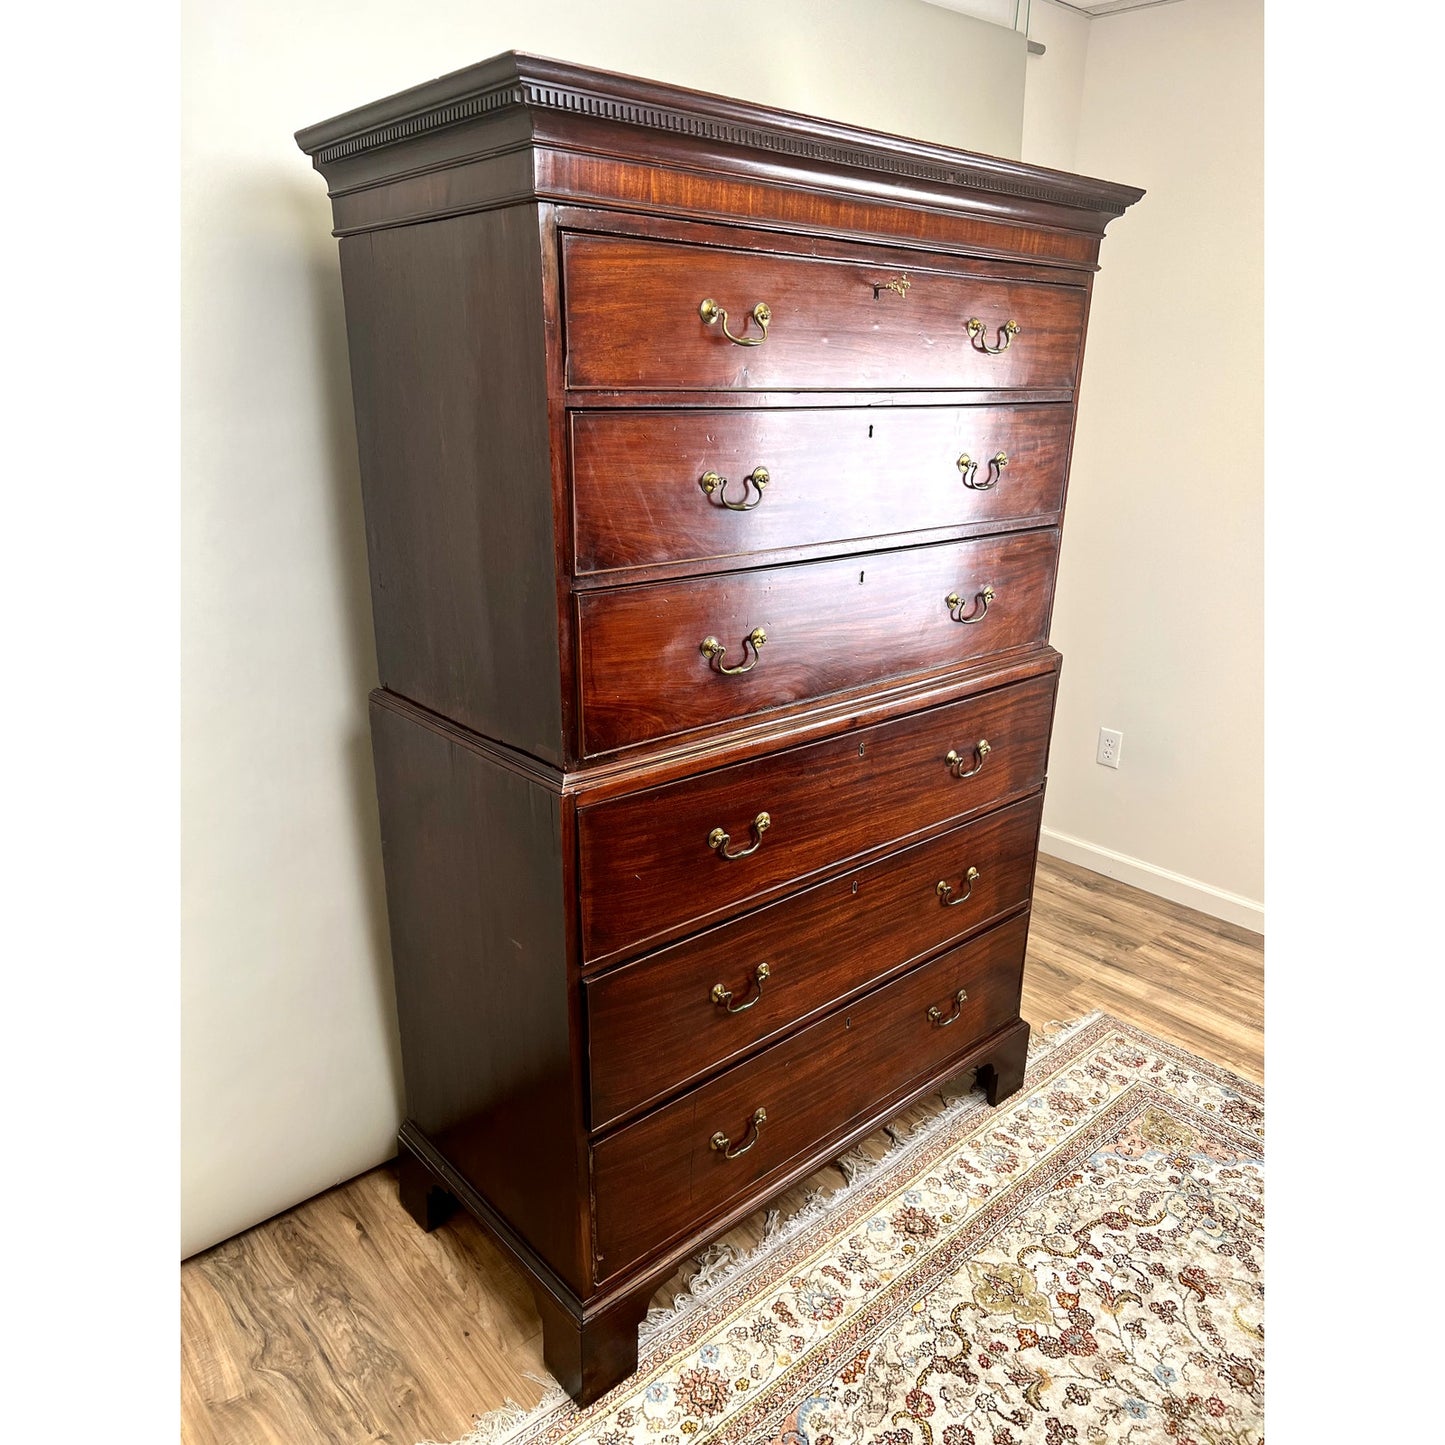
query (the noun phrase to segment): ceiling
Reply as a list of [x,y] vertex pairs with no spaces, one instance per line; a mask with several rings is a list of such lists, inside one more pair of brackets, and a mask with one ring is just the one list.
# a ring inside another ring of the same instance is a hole
[[1176,0],[1055,0],[1069,8],[1084,12],[1094,17],[1157,5],[1176,2]]
[[[1014,29],[1027,29],[1029,0],[925,0],[929,3]],[[1098,17],[1163,4],[1178,3],[1178,0],[1052,0],[1066,8],[1094,17]]]

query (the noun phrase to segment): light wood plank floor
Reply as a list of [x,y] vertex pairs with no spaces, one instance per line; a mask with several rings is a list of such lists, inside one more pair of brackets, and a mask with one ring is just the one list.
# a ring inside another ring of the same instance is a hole
[[[416,1227],[397,1202],[394,1172],[381,1167],[184,1263],[182,1267],[182,1432],[185,1445],[413,1445],[422,1439],[453,1440],[470,1430],[473,1416],[511,1400],[530,1405],[543,1390],[540,1326],[527,1288],[474,1221],[461,1215],[429,1237]],[[1100,1008],[1254,1078],[1263,1078],[1263,962],[1259,936],[1056,860],[1040,858],[1025,986],[1024,1015],[1036,1021],[1073,1018]],[[786,1214],[810,1185],[835,1188],[842,1176],[830,1167],[780,1201]],[[763,1216],[756,1216],[728,1237],[741,1247],[760,1236]]]

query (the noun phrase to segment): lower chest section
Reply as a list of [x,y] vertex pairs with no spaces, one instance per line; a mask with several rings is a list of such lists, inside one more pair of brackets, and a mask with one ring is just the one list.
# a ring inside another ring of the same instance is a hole
[[986,1041],[1017,1025],[1056,675],[1050,671],[809,743],[577,808],[581,1056],[579,1071],[588,1138],[592,1264],[599,1286],[624,1275],[776,1188],[960,1066]]

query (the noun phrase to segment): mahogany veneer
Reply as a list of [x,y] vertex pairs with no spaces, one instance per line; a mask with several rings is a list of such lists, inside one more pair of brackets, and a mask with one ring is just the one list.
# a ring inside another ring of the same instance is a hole
[[[853,861],[1043,787],[1056,680],[1053,670],[1029,680],[820,741],[592,803],[585,798],[577,816],[579,857],[584,880],[580,901],[581,961],[588,966],[634,952],[769,899],[824,870]],[[764,846],[742,866],[711,868],[704,889],[696,888],[698,843],[720,825],[743,846],[759,811],[771,817]],[[951,751],[967,759],[967,767],[955,769],[945,760]],[[642,873],[634,861],[645,852],[650,866]],[[977,772],[972,771],[983,743],[989,744]]]
[[842,407],[777,410],[578,410],[571,413],[575,564],[580,578],[590,573],[804,553],[899,536],[900,541],[1057,523],[1074,414],[1067,404],[1066,405]]
[[[819,1141],[843,1133],[850,1122],[874,1113],[889,1094],[905,1094],[917,1078],[931,1079],[960,1052],[956,1031],[975,1042],[1016,1026],[1028,919],[1022,914],[859,999],[598,1142],[593,1155],[598,1204],[596,1264],[602,1278],[619,1271],[738,1195],[749,1194],[796,1157],[816,1154]],[[715,1126],[726,1130],[738,1157],[730,1159],[709,1139]],[[755,1117],[759,1100],[773,1101],[762,1124]]]
[[[952,669],[981,656],[1042,645],[1047,638],[1058,543],[1057,532],[1043,530],[902,550],[770,568],[754,568],[708,577],[588,591],[577,599],[577,640],[582,753],[591,756],[873,683]],[[746,673],[727,674],[698,656],[708,637],[717,637],[721,667],[748,667]],[[763,641],[747,642],[761,627]]]
[[[1073,386],[1082,346],[1088,280],[1057,286],[990,278],[975,271],[948,275],[914,266],[902,272],[889,264],[770,256],[720,248],[725,237],[700,233],[701,246],[569,234],[562,243],[568,385],[574,388],[831,389],[1012,388],[1057,389]],[[732,342],[719,323],[697,338],[699,298],[720,298],[745,345]],[[1030,346],[994,355],[983,348],[998,345],[1007,322],[1016,321],[1030,335]],[[768,336],[750,313],[760,299],[771,309]],[[972,337],[960,320],[981,322],[984,329]]]
[[[825,1008],[1029,904],[1043,798],[1037,793],[974,822],[840,876],[584,981],[590,1037],[591,1123],[595,1130],[664,1096],[678,1085],[709,1073]],[[738,1012],[731,1014],[716,1007],[715,992],[726,987]],[[658,1017],[677,1021],[673,1029],[655,1029]],[[966,892],[966,904],[951,901]]]
[[400,1143],[403,1200],[426,1229],[462,1204],[488,1225],[534,1286],[550,1369],[579,1400],[592,1400],[636,1367],[636,1326],[655,1287],[690,1253],[944,1079],[975,1068],[992,1103],[1020,1085],[1028,1035],[1018,1007],[1058,659],[1047,643],[1085,320],[1103,227],[1142,192],[511,52],[298,133],[330,188],[341,252],[381,687],[372,696],[373,737],[407,1098]]

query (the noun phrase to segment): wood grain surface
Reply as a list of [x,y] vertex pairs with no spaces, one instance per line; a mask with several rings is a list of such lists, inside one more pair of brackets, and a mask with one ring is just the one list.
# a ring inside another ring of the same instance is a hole
[[[578,826],[582,879],[583,957],[588,966],[657,945],[701,923],[720,920],[793,887],[801,880],[870,856],[904,839],[1023,796],[1043,784],[1057,675],[1046,675],[835,738],[578,809]],[[758,813],[767,811],[771,823],[753,854],[725,859],[708,842],[714,827],[726,830],[730,852],[750,846]],[[973,766],[982,740],[991,745],[978,772],[956,777],[945,759],[953,750]]]
[[[563,261],[568,346],[567,383],[572,388],[680,387],[713,390],[872,388],[1072,388],[1081,353],[1087,292],[1085,285],[1050,285],[917,267],[903,273],[886,266],[573,234],[564,240]],[[698,309],[707,298],[727,312],[728,335],[720,318],[707,323]],[[752,312],[760,302],[772,313],[766,336]],[[1011,320],[1020,328],[1007,344],[1001,328]],[[972,337],[965,323],[977,319],[984,329]],[[896,281],[904,294],[886,288]]]
[[[845,1133],[908,1084],[1017,1020],[1027,926],[1026,914],[1008,921],[835,1012],[593,1145],[598,1279],[608,1277],[721,1212],[737,1195],[763,1187],[793,1160],[810,1155],[821,1140]],[[709,1143],[719,1133],[728,1141],[721,1149]],[[968,997],[954,1008],[958,990]],[[753,1125],[760,1107],[766,1120]],[[928,1009],[939,1009],[937,1024]]]
[[584,1129],[575,1031],[581,1004],[567,974],[566,874],[568,851],[562,802],[554,792],[517,772],[494,766],[437,730],[419,726],[386,704],[386,693],[373,694],[371,717],[407,1117],[450,1156],[509,1225],[575,1289],[586,1287],[585,1166],[575,1137]]
[[[1043,800],[1038,794],[968,825],[792,896],[586,981],[591,1127],[596,1131],[719,1067],[863,989],[1028,904]],[[950,881],[963,902],[940,899],[938,884]],[[713,990],[720,985],[734,994],[722,1007]],[[963,878],[971,866],[978,874],[970,885]]]
[[[430,1236],[417,1228],[398,1202],[394,1170],[376,1169],[185,1263],[181,1268],[182,1438],[186,1445],[405,1445],[429,1438],[448,1441],[467,1433],[474,1416],[512,1400],[531,1404],[544,1389],[540,1324],[528,1285],[464,1212]],[[1263,943],[1259,936],[1052,858],[1039,859],[1022,1013],[1036,1022],[1104,1009],[1258,1080],[1263,1075]],[[833,1188],[843,1177],[829,1167],[777,1201],[786,1212],[812,1187]],[[761,1212],[727,1235],[725,1243],[744,1248],[762,1235]],[[656,1297],[665,1303],[681,1281],[675,1278]],[[880,1133],[869,1148],[887,1146]]]
[[547,337],[538,213],[535,207],[514,208],[351,239],[340,247],[379,674],[384,686],[486,736],[501,738],[551,762],[561,762],[564,730],[547,403]]
[[[1045,529],[789,566],[777,566],[680,581],[587,592],[578,599],[578,664],[584,752],[595,755],[897,679],[958,669],[992,655],[1039,646],[1048,640],[1060,533]],[[711,661],[701,646],[710,637],[727,651]],[[760,647],[746,641],[757,628],[765,638]],[[995,594],[986,606],[982,596],[987,587]]]
[[[853,551],[872,539],[930,540],[936,530],[1005,525],[1022,526],[1056,522],[1061,511],[1074,411],[1068,404],[997,406],[920,406],[576,411],[571,416],[576,564],[578,573],[753,556],[827,546]],[[761,483],[749,480],[760,467],[766,474]]]

